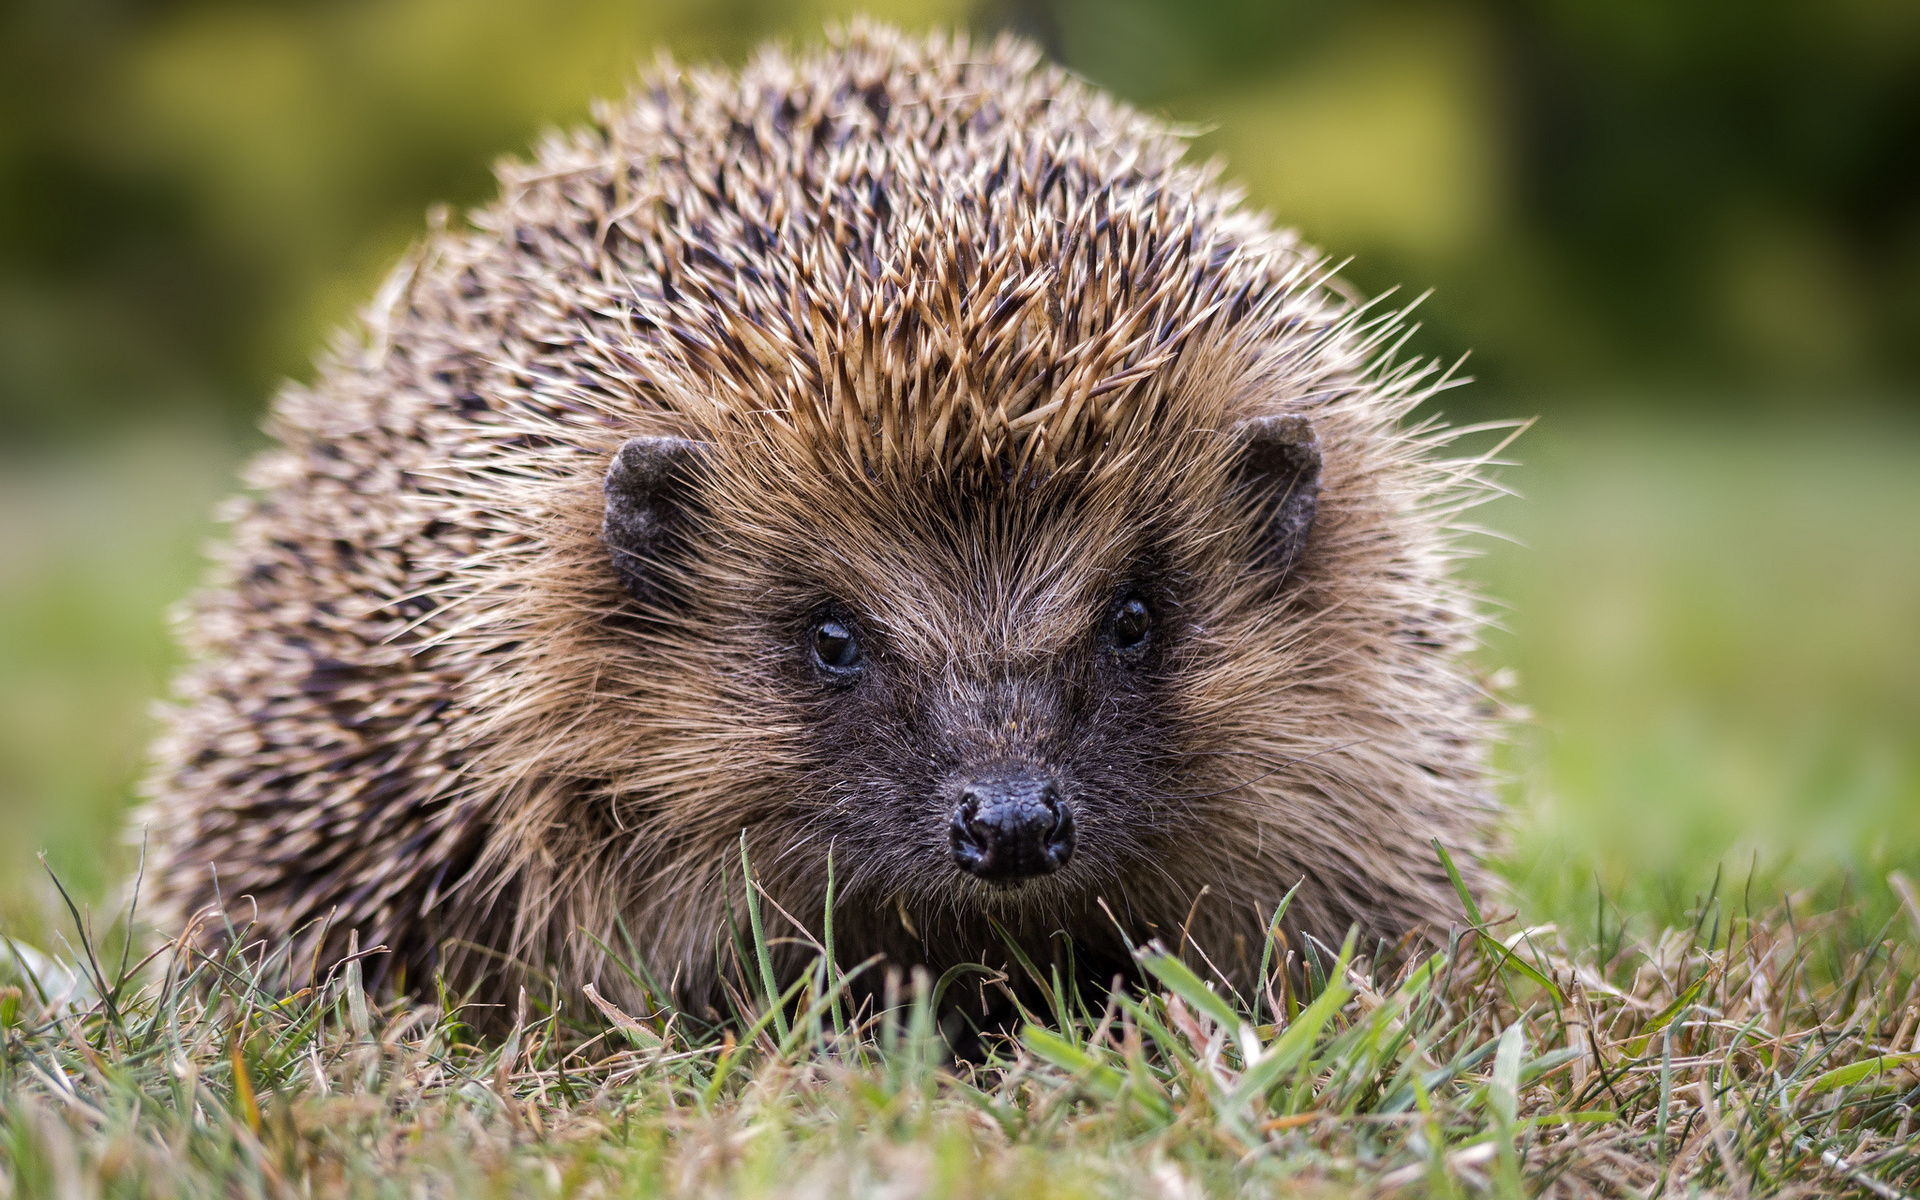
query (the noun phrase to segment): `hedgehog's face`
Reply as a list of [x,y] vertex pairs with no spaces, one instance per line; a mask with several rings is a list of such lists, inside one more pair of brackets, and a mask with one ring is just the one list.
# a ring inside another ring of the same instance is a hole
[[[605,536],[628,591],[671,621],[675,586],[699,588],[708,648],[744,679],[736,728],[757,721],[781,752],[762,755],[770,778],[742,781],[742,789],[778,798],[784,855],[811,863],[831,850],[845,888],[908,899],[921,911],[1003,908],[1038,898],[1093,894],[1110,881],[1150,871],[1199,798],[1190,764],[1207,738],[1187,721],[1183,690],[1209,616],[1199,594],[1221,591],[1195,572],[1221,568],[1221,545],[1248,551],[1227,569],[1281,576],[1304,548],[1320,474],[1318,446],[1304,420],[1257,420],[1210,446],[1148,488],[1073,476],[1023,487],[932,479],[898,491],[822,483],[819,496],[762,502],[693,442],[639,438],[624,447],[608,477]],[[1256,524],[1248,537],[1222,537],[1222,523]],[[703,546],[703,527],[729,531]]]
[[882,580],[866,587],[835,588],[808,577],[797,590],[831,594],[798,622],[775,623],[771,638],[789,643],[792,662],[777,685],[805,733],[808,793],[824,801],[810,815],[864,863],[884,863],[891,889],[910,879],[939,895],[978,884],[1001,893],[1067,870],[1084,843],[1083,868],[1112,867],[1141,842],[1141,798],[1164,793],[1178,730],[1166,684],[1175,651],[1176,600],[1151,568],[1120,573],[1099,569],[1064,572],[1041,587],[983,588],[932,615]]
[[[1051,875],[1069,862],[1075,848],[1073,788],[1047,754],[1030,752],[1014,757],[980,749],[981,745],[1012,740],[981,729],[979,706],[962,704],[962,711],[931,723],[936,729],[974,726],[962,740],[973,744],[952,755],[958,766],[947,779],[920,789],[943,804],[954,803],[946,827],[951,860],[961,870],[995,885],[1015,885],[1031,877]],[[820,680],[836,692],[852,692],[875,664],[862,647],[858,621],[840,611],[830,611],[813,624],[808,641],[812,665]],[[1119,654],[1136,656],[1145,649],[1151,618],[1143,601],[1131,596],[1124,604],[1124,631],[1113,641]]]

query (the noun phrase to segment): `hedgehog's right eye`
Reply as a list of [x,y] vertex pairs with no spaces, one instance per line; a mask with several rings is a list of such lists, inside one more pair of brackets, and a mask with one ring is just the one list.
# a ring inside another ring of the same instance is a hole
[[857,639],[850,627],[840,620],[829,618],[815,627],[812,642],[813,651],[820,667],[837,674],[851,672],[859,667],[862,658]]
[[1144,600],[1138,594],[1129,593],[1116,604],[1109,619],[1109,634],[1113,648],[1124,655],[1136,655],[1144,649],[1151,635],[1153,622],[1152,612]]

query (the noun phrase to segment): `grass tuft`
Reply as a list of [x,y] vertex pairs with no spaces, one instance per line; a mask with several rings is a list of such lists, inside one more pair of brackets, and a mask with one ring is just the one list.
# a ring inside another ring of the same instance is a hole
[[457,998],[426,1005],[367,995],[357,953],[289,994],[266,983],[289,978],[283,949],[201,954],[184,934],[137,963],[104,952],[77,913],[78,951],[59,956],[7,940],[0,958],[0,1196],[580,1195],[1198,1195],[1205,1193],[1558,1196],[1907,1194],[1920,1184],[1920,951],[1907,928],[1865,929],[1850,911],[1729,913],[1711,896],[1686,926],[1636,936],[1624,926],[1581,945],[1557,928],[1481,920],[1432,955],[1389,970],[1358,956],[1352,940],[1309,975],[1276,932],[1261,996],[1240,998],[1159,945],[1139,950],[1143,990],[1111,994],[1095,1012],[1057,979],[1035,975],[1052,1011],[985,1042],[982,1062],[952,1062],[937,1022],[939,984],[917,971],[880,989],[898,1004],[848,1012],[846,976],[821,963],[776,995],[761,919],[751,906],[738,1020],[718,1030],[669,1011],[625,1014],[589,987],[584,1006],[519,993],[512,1030],[501,1040],[475,1038]]

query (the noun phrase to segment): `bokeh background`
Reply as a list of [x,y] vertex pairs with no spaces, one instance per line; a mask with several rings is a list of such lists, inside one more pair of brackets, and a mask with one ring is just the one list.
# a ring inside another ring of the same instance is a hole
[[[1267,0],[900,0],[861,7],[896,24],[1019,30],[1098,85],[1198,130],[1195,153],[1222,156],[1257,201],[1343,257],[1364,289],[1432,290],[1412,350],[1450,359],[1469,349],[1476,385],[1444,398],[1454,419],[1538,415],[1504,478],[1523,497],[1489,504],[1477,575],[1503,612],[1484,652],[1489,669],[1515,667],[1527,716],[1502,761],[1516,815],[1508,868],[1523,902],[1547,916],[1590,921],[1598,896],[1658,919],[1683,914],[1724,869],[1723,894],[1800,888],[1884,905],[1886,872],[1920,865],[1920,12],[1910,0]],[[36,925],[47,897],[37,851],[85,898],[101,901],[134,860],[120,832],[173,655],[163,613],[197,578],[212,512],[279,381],[298,377],[421,229],[429,203],[486,203],[492,162],[618,92],[663,48],[682,61],[740,61],[762,37],[806,40],[852,6],[760,0],[15,0],[0,8],[0,922]]]

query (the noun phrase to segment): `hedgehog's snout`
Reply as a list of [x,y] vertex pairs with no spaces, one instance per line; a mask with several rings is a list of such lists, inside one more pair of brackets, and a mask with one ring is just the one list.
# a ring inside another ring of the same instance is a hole
[[1054,873],[1070,860],[1076,842],[1071,807],[1054,782],[1023,767],[981,773],[960,783],[957,804],[949,823],[951,858],[960,869],[985,880],[1007,884]]

